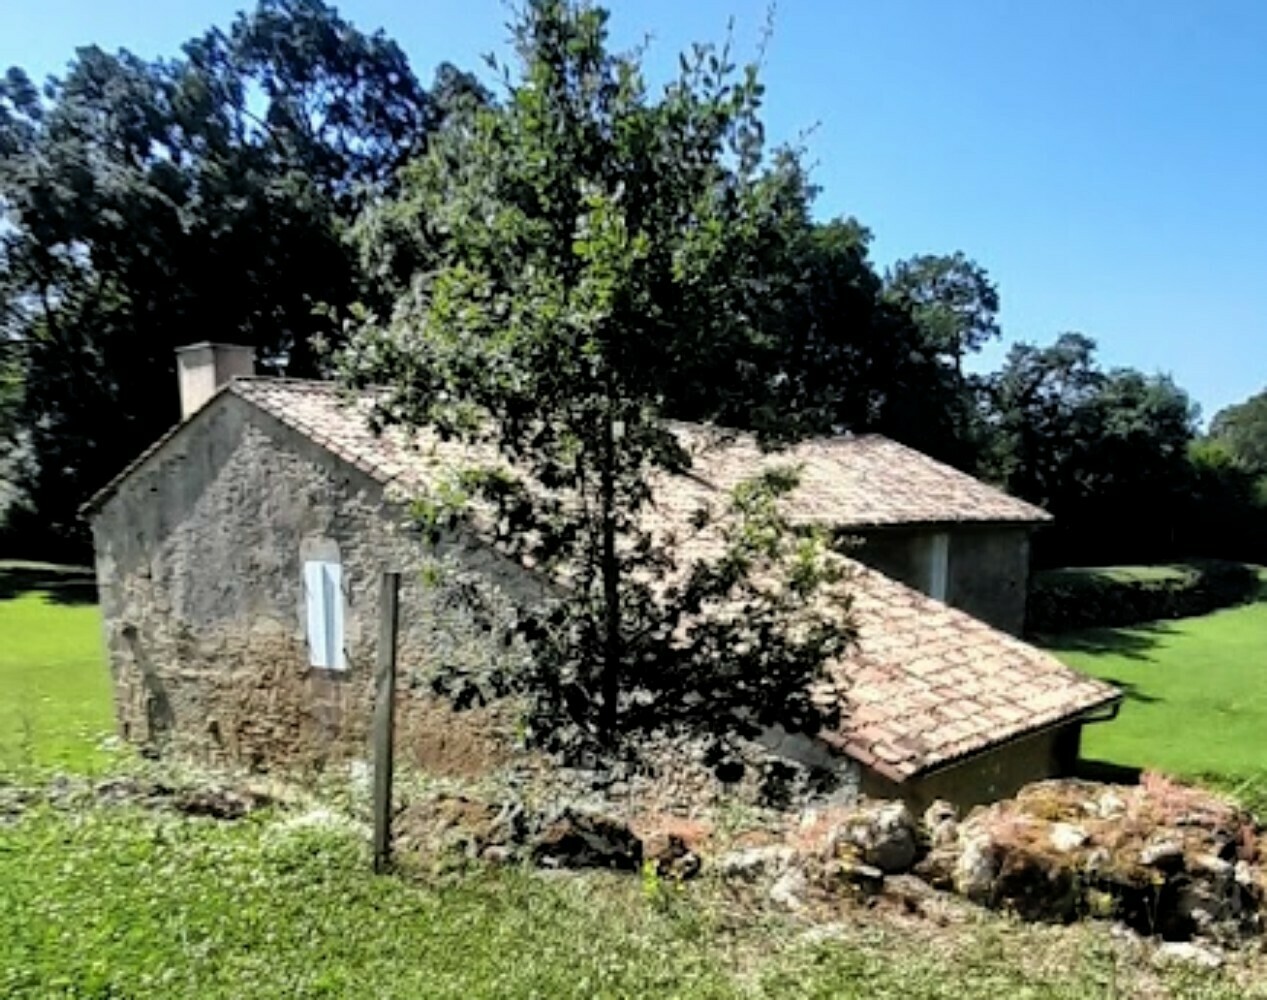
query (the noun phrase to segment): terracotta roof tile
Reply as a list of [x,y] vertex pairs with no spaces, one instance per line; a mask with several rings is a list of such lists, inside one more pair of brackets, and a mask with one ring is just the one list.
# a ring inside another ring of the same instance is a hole
[[[892,728],[901,727],[906,752],[899,760],[885,759],[899,781],[954,762],[958,758],[1117,701],[1121,694],[1108,685],[1074,672],[1053,657],[966,614],[947,607],[871,569],[858,566],[850,581],[859,628],[858,648],[832,667],[846,692],[841,731],[833,739],[850,755],[874,751],[875,743],[891,739]],[[849,683],[851,676],[873,678],[878,671],[887,677],[887,684]],[[914,608],[918,614],[894,619],[890,607]],[[900,629],[903,642],[897,646],[888,641],[894,629]],[[902,650],[919,650],[918,655],[907,658]]]
[[860,528],[901,525],[995,522],[1042,523],[1051,519],[1044,511],[906,446],[878,435],[843,436],[811,440],[781,452],[764,453],[751,436],[728,433],[719,439],[718,432],[680,424],[678,433],[695,455],[693,472],[718,488],[727,489],[749,476],[762,465],[797,464],[802,468],[800,485],[791,500],[791,507],[800,520],[842,528]]
[[[856,649],[831,667],[834,680],[845,690],[841,731],[828,737],[858,761],[900,781],[1040,728],[1114,702],[1121,696],[1114,688],[1078,674],[1037,649],[851,560],[849,589],[860,634]],[[685,424],[675,428],[695,457],[692,477],[660,477],[654,487],[657,511],[667,524],[685,525],[694,507],[770,463],[802,463],[802,483],[789,499],[792,517],[845,529],[914,523],[1040,522],[1047,514],[910,449],[874,435],[808,442],[782,454],[764,454],[749,437],[718,434]],[[235,380],[226,388],[370,475],[402,497],[418,496],[443,468],[495,456],[423,433],[411,439],[395,432],[376,434],[366,421],[369,399],[348,399],[328,383],[249,378]],[[169,433],[88,503],[97,507],[131,471],[161,449]]]

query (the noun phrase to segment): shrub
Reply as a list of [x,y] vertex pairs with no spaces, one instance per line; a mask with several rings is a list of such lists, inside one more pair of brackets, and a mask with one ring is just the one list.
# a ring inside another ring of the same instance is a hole
[[1125,626],[1152,620],[1194,616],[1253,599],[1260,588],[1257,570],[1246,564],[1211,560],[1164,566],[1073,568],[1044,571],[1033,576],[1028,600],[1027,627],[1030,632],[1056,632],[1080,628]]

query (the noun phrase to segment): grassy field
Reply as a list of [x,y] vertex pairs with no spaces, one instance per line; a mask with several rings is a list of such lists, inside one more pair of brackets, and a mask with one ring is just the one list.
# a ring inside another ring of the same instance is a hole
[[42,810],[0,830],[0,995],[18,1000],[55,998],[214,998],[619,997],[1064,998],[1181,996],[1219,998],[1264,995],[1229,974],[1154,973],[1139,942],[1110,939],[1103,927],[1029,927],[985,913],[946,923],[907,919],[844,903],[830,934],[814,936],[795,918],[753,912],[709,881],[653,890],[632,876],[538,874],[516,869],[482,869],[420,879],[370,876],[364,835],[278,815],[229,824],[97,807],[70,814]]
[[[0,977],[0,997],[55,998],[492,997],[825,997],[920,998],[1265,997],[1252,964],[1236,962],[1219,974],[1153,969],[1145,944],[1109,936],[1102,926],[1033,927],[974,909],[937,920],[845,902],[816,926],[751,904],[708,878],[681,888],[627,876],[550,876],[525,870],[484,868],[375,878],[369,874],[365,832],[356,827],[275,810],[231,824],[119,807],[90,806],[67,811],[37,805],[15,820],[5,816],[22,793],[10,784],[32,764],[78,770],[125,766],[98,748],[110,724],[109,694],[90,582],[83,575],[30,565],[0,565]],[[1253,634],[1261,619],[1218,634]],[[1153,649],[1151,633],[1132,652]],[[1118,636],[1116,656],[1128,653]]]
[[0,562],[0,768],[26,764],[82,770],[98,767],[105,758],[98,746],[112,728],[109,680],[103,653],[100,618],[89,571],[31,563]]
[[1197,617],[1116,629],[1091,629],[1047,638],[1046,645],[1069,665],[1122,686],[1126,695],[1120,717],[1111,723],[1086,728],[1084,740],[1085,756],[1127,766],[1144,766],[1191,777],[1210,778],[1225,786],[1263,783],[1267,770],[1267,603],[1262,601]]

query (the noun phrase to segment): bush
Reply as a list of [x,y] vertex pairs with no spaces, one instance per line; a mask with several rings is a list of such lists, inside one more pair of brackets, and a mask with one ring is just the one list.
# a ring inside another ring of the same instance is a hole
[[1056,632],[1080,628],[1125,626],[1152,620],[1195,616],[1253,599],[1260,587],[1257,569],[1242,563],[1209,560],[1165,566],[1074,568],[1050,570],[1035,574],[1030,587],[1026,625],[1030,632]]

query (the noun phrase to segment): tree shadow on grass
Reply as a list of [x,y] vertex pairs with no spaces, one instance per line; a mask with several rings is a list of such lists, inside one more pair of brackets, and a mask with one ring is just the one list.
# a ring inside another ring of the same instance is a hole
[[96,603],[98,597],[95,577],[91,569],[84,567],[18,562],[0,562],[0,601],[7,600],[34,593],[41,593],[54,603],[68,605],[84,605]]
[[1143,768],[1139,766],[1127,765],[1116,762],[1085,758],[1080,758],[1076,763],[1074,776],[1085,780],[1111,784],[1135,785],[1139,783]]
[[1123,681],[1110,677],[1102,677],[1103,681],[1119,689],[1123,694],[1124,700],[1144,704],[1156,704],[1166,700],[1158,696],[1146,693],[1140,689],[1139,685],[1131,682]]
[[1064,633],[1048,634],[1036,636],[1036,641],[1047,650],[1055,653],[1072,652],[1094,655],[1110,655],[1135,660],[1150,661],[1154,658],[1148,654],[1166,638],[1174,633],[1174,626],[1168,621],[1158,621],[1139,625],[1117,628],[1095,628]]

